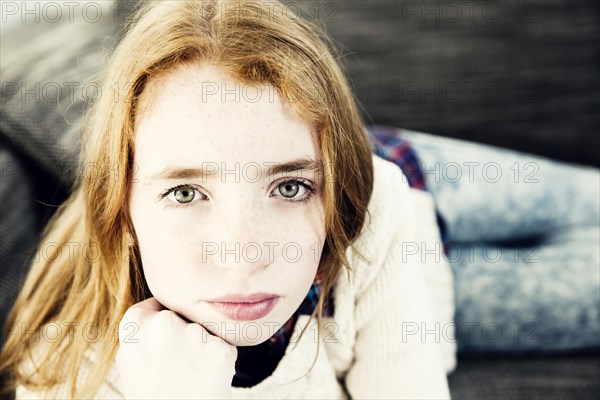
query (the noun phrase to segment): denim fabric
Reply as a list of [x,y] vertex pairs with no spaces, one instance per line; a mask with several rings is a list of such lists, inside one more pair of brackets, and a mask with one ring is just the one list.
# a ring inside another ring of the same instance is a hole
[[420,160],[428,191],[434,196],[437,208],[446,226],[445,242],[448,260],[454,273],[456,310],[455,320],[458,352],[500,351],[548,351],[599,348],[600,343],[600,173],[598,169],[557,162],[537,156],[474,143],[399,129],[398,135],[410,142]]

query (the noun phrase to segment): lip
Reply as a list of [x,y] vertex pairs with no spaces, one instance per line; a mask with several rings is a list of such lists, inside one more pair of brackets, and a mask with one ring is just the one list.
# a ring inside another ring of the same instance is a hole
[[229,319],[242,321],[257,320],[269,314],[280,299],[278,295],[263,293],[256,293],[251,295],[231,294],[207,301],[210,305],[223,315]]

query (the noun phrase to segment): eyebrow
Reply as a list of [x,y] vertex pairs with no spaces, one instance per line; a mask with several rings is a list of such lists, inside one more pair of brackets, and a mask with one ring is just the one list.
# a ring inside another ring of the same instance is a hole
[[[283,163],[266,162],[262,164],[269,166],[263,172],[268,176],[299,171],[307,171],[317,173],[322,172],[322,166],[319,161],[312,159],[298,159]],[[211,176],[217,175],[218,169],[212,168],[208,169],[202,168],[187,168],[167,167],[161,172],[155,175],[150,176],[149,180],[153,181],[158,180],[172,180],[195,179],[201,178],[205,179]],[[210,163],[212,167],[217,163]]]
[[313,159],[298,159],[300,160],[295,160],[284,163],[274,163],[267,168],[266,172],[267,176],[298,171],[309,171],[319,173],[322,169],[321,163]]

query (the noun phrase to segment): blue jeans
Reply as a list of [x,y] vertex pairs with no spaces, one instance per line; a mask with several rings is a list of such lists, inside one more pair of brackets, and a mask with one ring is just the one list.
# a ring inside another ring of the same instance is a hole
[[445,224],[445,241],[448,259],[454,272],[456,312],[455,317],[458,352],[496,351],[505,352],[549,351],[600,348],[600,172],[597,168],[578,166],[501,148],[409,131],[401,130],[398,134],[412,145],[425,175],[427,188],[434,196],[437,209]]

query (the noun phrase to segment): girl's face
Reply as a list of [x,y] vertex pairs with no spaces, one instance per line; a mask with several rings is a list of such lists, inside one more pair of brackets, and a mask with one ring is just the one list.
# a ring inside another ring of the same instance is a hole
[[320,150],[310,125],[288,110],[276,90],[269,86],[246,86],[230,79],[214,66],[185,66],[154,80],[143,93],[136,118],[135,177],[130,187],[129,210],[139,243],[144,273],[151,292],[160,303],[190,321],[200,323],[212,333],[235,345],[257,345],[272,336],[300,305],[314,281],[325,238]]

